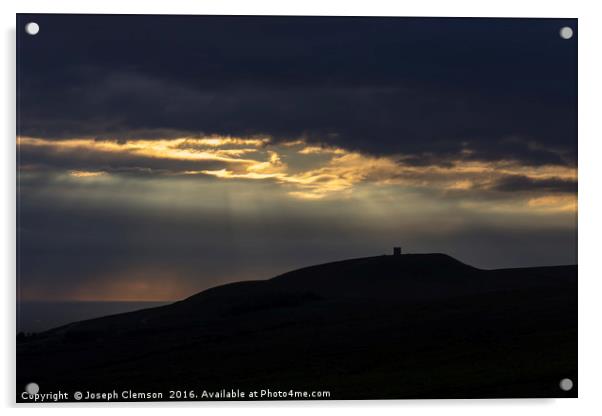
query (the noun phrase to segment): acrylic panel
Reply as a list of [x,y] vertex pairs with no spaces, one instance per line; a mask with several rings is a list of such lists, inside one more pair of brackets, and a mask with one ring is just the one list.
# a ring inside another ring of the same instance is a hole
[[20,402],[82,401],[321,400],[577,397],[577,19],[116,15],[21,14],[17,16],[17,264],[16,400]]

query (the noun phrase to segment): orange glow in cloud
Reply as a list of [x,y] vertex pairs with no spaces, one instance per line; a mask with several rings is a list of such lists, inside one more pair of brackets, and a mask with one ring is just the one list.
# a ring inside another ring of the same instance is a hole
[[[355,151],[348,151],[339,147],[311,145],[300,139],[282,143],[272,143],[269,138],[246,138],[209,136],[205,137],[187,137],[172,139],[114,141],[88,139],[54,140],[26,137],[18,138],[19,146],[47,149],[51,153],[64,154],[68,152],[76,157],[80,154],[101,154],[105,156],[113,154],[129,154],[158,161],[163,160],[175,160],[199,162],[199,169],[188,169],[171,173],[178,175],[206,175],[225,180],[270,180],[284,187],[289,197],[307,200],[317,200],[325,198],[344,198],[350,196],[355,186],[360,183],[378,186],[397,186],[459,192],[494,191],[496,183],[505,175],[521,175],[532,180],[554,179],[577,181],[577,168],[557,165],[529,166],[514,160],[486,161],[457,159],[447,160],[445,164],[418,166],[405,162],[406,155],[374,156]],[[526,204],[533,209],[576,210],[576,204],[566,202],[566,198],[552,195],[525,195],[519,205]],[[69,172],[70,176],[79,179],[110,175],[99,166],[96,170],[73,170]],[[216,169],[202,168],[202,162],[216,163],[222,167]],[[470,149],[464,149],[463,154],[470,153]]]
[[539,197],[528,200],[528,206],[534,208],[553,211],[570,212],[577,212],[577,195],[549,195],[547,196]]
[[100,171],[84,171],[74,170],[69,172],[70,175],[76,177],[81,178],[85,178],[102,176],[106,175],[106,172]]

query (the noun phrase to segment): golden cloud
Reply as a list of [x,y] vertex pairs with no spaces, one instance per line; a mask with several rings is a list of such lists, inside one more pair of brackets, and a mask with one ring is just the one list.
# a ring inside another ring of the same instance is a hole
[[547,195],[541,197],[533,198],[528,201],[528,206],[534,208],[553,211],[576,212],[577,210],[577,195]]
[[[466,149],[454,159],[446,160],[446,164],[412,165],[406,155],[374,156],[337,147],[312,145],[300,140],[278,143],[271,142],[269,138],[242,138],[226,136],[209,136],[205,137],[185,137],[174,139],[112,141],[87,138],[68,140],[48,140],[39,138],[23,137],[18,138],[18,145],[22,148],[33,148],[47,150],[49,154],[68,154],[74,157],[83,154],[122,155],[127,154],[155,160],[175,160],[199,163],[199,169],[185,169],[173,173],[183,175],[205,175],[227,180],[269,180],[280,184],[291,197],[306,200],[314,200],[330,197],[345,197],[351,195],[355,186],[360,183],[382,186],[397,186],[440,190],[444,196],[446,192],[495,192],[495,185],[506,175],[520,175],[531,180],[544,180],[548,179],[577,181],[577,168],[557,165],[529,166],[514,160],[489,161],[467,160],[465,154],[471,150]],[[519,203],[536,210],[576,210],[576,197],[572,195],[550,195],[533,191],[520,197]],[[71,177],[80,179],[107,175],[99,165],[86,170],[70,170]],[[216,162],[219,169],[204,169],[201,162]],[[517,199],[516,194],[508,193],[506,198]]]
[[72,176],[80,178],[88,178],[102,176],[106,175],[106,172],[102,171],[85,171],[73,170],[68,173]]

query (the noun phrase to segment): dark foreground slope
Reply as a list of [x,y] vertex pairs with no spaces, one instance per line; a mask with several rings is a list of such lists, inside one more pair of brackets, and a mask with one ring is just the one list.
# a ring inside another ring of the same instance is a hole
[[[350,260],[305,268],[264,281],[242,282],[213,288],[171,305],[70,324],[26,339],[17,344],[17,392],[33,380],[41,386],[41,391],[108,391],[127,389],[144,392],[178,390],[210,391],[231,390],[329,390],[333,399],[456,398],[505,397],[577,397],[577,266],[564,266],[486,271],[476,269],[441,254],[386,256]],[[573,391],[563,392],[558,385],[562,378],[570,378],[576,383]]]

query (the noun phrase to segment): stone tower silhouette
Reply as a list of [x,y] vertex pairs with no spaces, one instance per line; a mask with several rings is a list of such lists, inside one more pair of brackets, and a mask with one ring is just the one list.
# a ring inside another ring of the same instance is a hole
[[393,255],[396,256],[400,256],[401,254],[401,247],[394,247],[393,250]]

